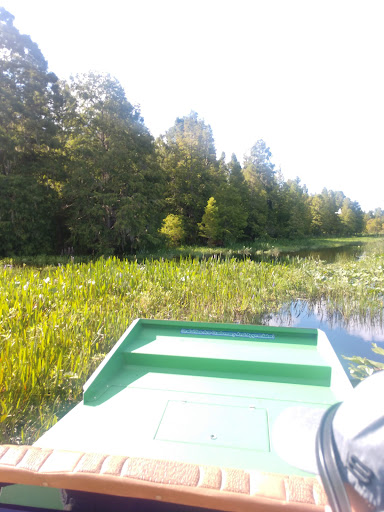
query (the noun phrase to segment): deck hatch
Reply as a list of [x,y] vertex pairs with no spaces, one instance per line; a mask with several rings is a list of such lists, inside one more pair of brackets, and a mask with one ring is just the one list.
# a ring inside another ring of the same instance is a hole
[[191,444],[208,445],[212,447],[223,447],[270,452],[270,447],[267,414],[266,409],[261,408],[232,406],[184,401],[177,401],[169,400],[155,437],[156,440],[187,443]]

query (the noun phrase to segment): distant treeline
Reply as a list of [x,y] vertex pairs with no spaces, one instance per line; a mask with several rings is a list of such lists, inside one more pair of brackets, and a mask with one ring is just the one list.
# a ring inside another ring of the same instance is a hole
[[271,162],[271,152],[263,140],[257,141],[241,165],[234,154],[228,164],[224,155],[217,159],[211,128],[194,113],[176,120],[174,126],[155,141],[141,117],[139,108],[129,103],[119,82],[110,76],[91,73],[75,77],[68,82],[61,81],[48,70],[47,63],[37,45],[13,26],[13,15],[0,7],[0,256],[61,253],[94,254],[124,254],[165,244],[230,244],[240,240],[274,237],[297,237],[309,235],[348,235],[365,232],[378,233],[383,231],[384,214],[381,210],[364,214],[359,205],[341,193],[324,189],[321,194],[310,195],[299,179],[286,181]]

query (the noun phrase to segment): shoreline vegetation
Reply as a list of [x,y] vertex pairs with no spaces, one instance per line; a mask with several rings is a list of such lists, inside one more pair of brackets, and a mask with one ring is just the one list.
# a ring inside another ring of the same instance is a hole
[[186,253],[160,257],[130,260],[111,257],[82,262],[78,257],[55,258],[49,257],[8,259],[0,261],[0,442],[32,443],[63,414],[81,400],[83,385],[135,317],[217,322],[261,323],[263,315],[276,311],[298,298],[310,302],[322,300],[330,313],[335,312],[347,322],[357,318],[364,323],[383,322],[384,280],[384,238],[355,237],[346,239],[314,239],[285,242],[264,242],[252,245],[252,251],[293,250],[365,243],[365,254],[362,258],[331,263],[314,259],[296,257],[282,261],[272,258],[268,261],[255,261],[239,247],[241,258],[233,257],[233,247],[220,255],[210,254],[206,248],[192,248]]
[[[131,104],[118,80],[106,73],[86,72],[61,81],[49,68],[45,57],[30,36],[21,34],[14,24],[14,16],[0,6],[0,131],[1,135],[0,182],[0,257],[66,253],[93,256],[122,256],[158,253],[183,244],[186,248],[176,251],[181,256],[194,255],[190,246],[207,245],[206,254],[214,254],[248,256],[248,247],[220,250],[219,246],[234,247],[241,240],[269,240],[315,236],[351,236],[357,233],[384,234],[384,212],[380,207],[364,212],[356,198],[348,198],[342,190],[328,190],[326,182],[321,193],[312,194],[300,177],[284,179],[284,170],[273,164],[273,151],[263,139],[256,140],[240,162],[235,154],[217,155],[212,127],[195,112],[176,118],[173,125],[155,139],[144,122],[139,106]],[[265,242],[272,247],[253,249],[253,242],[249,251],[274,252],[273,242]]]
[[[171,247],[148,251],[143,250],[117,259],[142,262],[146,261],[186,258],[196,258],[201,259],[216,257],[221,259],[230,258],[266,258],[266,262],[271,258],[279,258],[282,254],[287,257],[299,251],[318,251],[326,249],[335,249],[344,247],[361,246],[379,242],[384,240],[384,236],[376,235],[360,235],[362,236],[338,237],[305,237],[294,239],[263,239],[252,242],[246,241],[225,247],[187,246]],[[38,266],[63,265],[71,262],[82,263],[90,262],[101,257],[108,258],[107,256],[78,255],[74,253],[70,255],[58,255],[16,256],[0,258],[0,262],[17,265],[34,265]]]

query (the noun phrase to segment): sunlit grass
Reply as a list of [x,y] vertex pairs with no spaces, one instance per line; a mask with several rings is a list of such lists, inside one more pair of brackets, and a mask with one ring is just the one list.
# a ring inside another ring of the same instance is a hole
[[273,312],[298,297],[308,300],[325,300],[330,311],[337,311],[344,319],[358,314],[368,320],[382,321],[384,293],[384,255],[374,253],[359,261],[330,264],[312,260],[296,260],[283,264],[231,259],[208,258],[204,259],[189,258],[140,262],[114,259],[101,259],[93,262],[41,267],[16,265],[10,261],[0,262],[0,398],[1,442],[32,442],[64,412],[81,399],[83,384],[131,322],[137,317],[218,322],[260,323],[264,313]]
[[[222,258],[230,258],[234,257],[240,259],[246,258],[263,259],[263,257],[269,258],[271,255],[277,257],[281,254],[288,254],[293,253],[303,250],[313,250],[332,249],[354,245],[370,245],[384,241],[384,237],[362,236],[355,236],[351,237],[305,237],[298,239],[280,239],[258,240],[254,242],[247,242],[237,243],[227,247],[217,247],[185,246],[167,249],[163,249],[155,253],[151,252],[150,255],[153,258],[165,258],[167,259],[192,256],[190,257],[205,258],[214,256]],[[148,257],[148,253],[142,252],[135,255],[138,260]]]

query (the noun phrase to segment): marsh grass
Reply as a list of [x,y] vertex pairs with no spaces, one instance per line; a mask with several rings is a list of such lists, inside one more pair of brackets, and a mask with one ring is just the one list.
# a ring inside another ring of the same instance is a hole
[[[226,247],[181,246],[181,247],[164,248],[154,251],[142,251],[126,256],[126,260],[141,262],[148,260],[161,260],[187,258],[207,259],[213,257],[220,259],[226,259],[233,258],[242,260],[247,259],[270,261],[271,257],[278,258],[280,254],[288,255],[300,251],[313,251],[325,249],[333,249],[355,245],[362,245],[368,250],[376,244],[384,242],[384,237],[372,236],[356,236],[352,237],[308,237],[297,239],[259,240],[251,243],[246,242],[234,244]],[[11,263],[20,266],[24,265],[40,267],[51,265],[65,265],[70,262],[83,263],[91,263],[96,257],[77,255],[71,256],[20,256],[3,260],[3,263]]]
[[281,254],[287,255],[303,250],[307,251],[312,250],[333,249],[341,247],[346,247],[354,245],[370,245],[374,242],[382,242],[384,237],[362,236],[355,236],[353,237],[308,237],[297,239],[278,239],[260,240],[253,242],[238,243],[227,247],[217,247],[185,246],[179,247],[148,253],[144,251],[136,254],[134,258],[140,261],[149,257],[153,259],[163,258],[168,259],[184,257],[192,257],[201,259],[214,256],[223,259],[228,258],[247,259],[247,258],[268,260],[272,256],[277,258]]
[[137,317],[218,322],[260,323],[263,314],[275,311],[299,297],[304,300],[324,300],[331,311],[336,311],[345,318],[359,314],[369,321],[382,321],[384,293],[384,251],[372,253],[359,261],[330,264],[313,260],[294,259],[290,263],[264,262],[257,263],[249,259],[240,260],[220,257],[147,260],[143,262],[102,258],[95,261],[43,267],[15,265],[11,260],[0,262],[0,402],[1,442],[32,442],[64,413],[81,399],[83,384],[133,320]]

